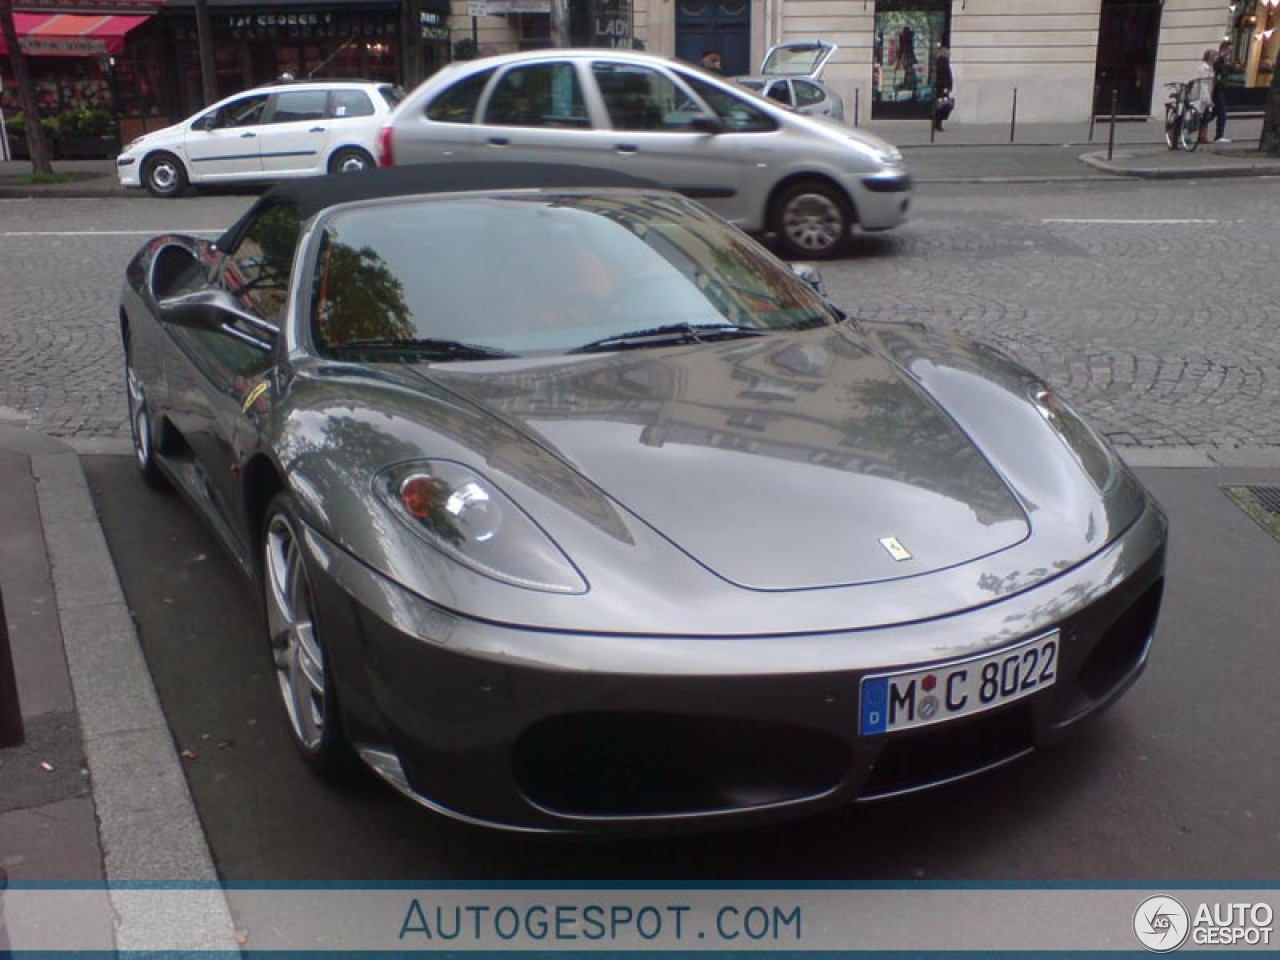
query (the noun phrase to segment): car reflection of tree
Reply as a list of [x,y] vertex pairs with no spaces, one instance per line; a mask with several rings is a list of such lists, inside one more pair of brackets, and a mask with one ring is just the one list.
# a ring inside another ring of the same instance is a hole
[[326,236],[321,255],[317,290],[316,327],[321,342],[326,345],[338,345],[366,340],[397,340],[412,339],[417,336],[416,324],[404,295],[403,285],[374,250],[367,247],[357,249]]

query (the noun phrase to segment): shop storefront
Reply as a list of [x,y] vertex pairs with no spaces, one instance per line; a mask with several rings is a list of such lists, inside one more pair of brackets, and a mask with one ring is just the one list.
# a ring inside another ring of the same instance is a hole
[[[25,55],[46,137],[55,155],[65,158],[106,156],[116,149],[120,106],[113,63],[126,47],[129,37],[152,19],[149,7],[116,3],[91,12],[51,10],[21,10],[13,15],[21,51]],[[13,71],[5,70],[0,102],[15,155],[26,155],[25,128]],[[0,56],[8,53],[4,40],[0,37]]]
[[936,51],[948,44],[950,28],[950,0],[877,0],[875,7],[871,95],[873,118],[881,119],[926,117],[931,116],[935,92]]
[[[286,76],[360,79],[400,83],[400,6],[398,0],[366,0],[357,7],[344,2],[278,0],[268,5],[210,0],[217,97],[221,98]],[[188,116],[205,106],[194,0],[171,0],[147,26],[131,37],[113,67],[120,107],[122,136],[124,140]],[[424,73],[430,73],[451,59],[447,0],[425,0],[421,17]]]
[[1231,27],[1227,37],[1230,42],[1233,67],[1228,76],[1227,95],[1228,108],[1262,108],[1265,104],[1268,90],[1280,51],[1280,0],[1238,0],[1231,8]]

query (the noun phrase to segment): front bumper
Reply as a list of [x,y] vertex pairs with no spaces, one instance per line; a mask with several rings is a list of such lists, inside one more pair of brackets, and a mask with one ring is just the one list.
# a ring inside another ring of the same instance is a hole
[[905,220],[909,209],[912,190],[912,179],[904,168],[888,167],[878,173],[853,176],[846,181],[846,188],[854,200],[860,227],[867,231],[879,231],[896,227]]
[[120,155],[116,161],[116,171],[121,186],[127,188],[142,188],[140,158],[129,155]]
[[[667,831],[710,824],[760,821],[924,789],[1002,765],[1060,736],[1119,697],[1144,667],[1163,588],[1166,521],[1153,503],[1122,537],[1090,560],[1031,590],[954,616],[869,630],[792,636],[702,637],[574,635],[525,630],[454,616],[385,580],[313,532],[309,535],[320,627],[334,666],[349,737],[376,771],[423,804],[462,819],[517,830],[573,833]],[[860,680],[866,673],[922,666],[995,650],[1055,628],[1062,632],[1056,685],[994,711],[901,733],[864,738],[857,733]],[[931,655],[904,657],[903,650],[927,650]]]

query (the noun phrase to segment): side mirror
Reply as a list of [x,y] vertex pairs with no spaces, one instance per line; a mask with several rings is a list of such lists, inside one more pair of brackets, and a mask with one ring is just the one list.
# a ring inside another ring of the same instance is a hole
[[710,114],[695,114],[689,118],[688,123],[690,128],[695,131],[708,134],[718,134],[724,131],[724,123],[717,117]]
[[278,327],[243,309],[225,291],[215,290],[181,295],[158,301],[159,317],[162,323],[201,331],[222,333],[267,353],[273,351],[279,331]]
[[789,265],[794,274],[817,292],[825,297],[825,286],[819,269],[812,263],[794,262]]
[[207,132],[211,131],[217,128],[217,118],[216,113],[212,112],[198,119],[195,125],[197,129]]

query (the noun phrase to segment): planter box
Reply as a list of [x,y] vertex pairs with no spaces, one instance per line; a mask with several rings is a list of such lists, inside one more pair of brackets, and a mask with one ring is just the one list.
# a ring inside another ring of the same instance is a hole
[[104,159],[115,155],[118,151],[118,144],[114,137],[62,137],[58,139],[56,154],[60,159]]

